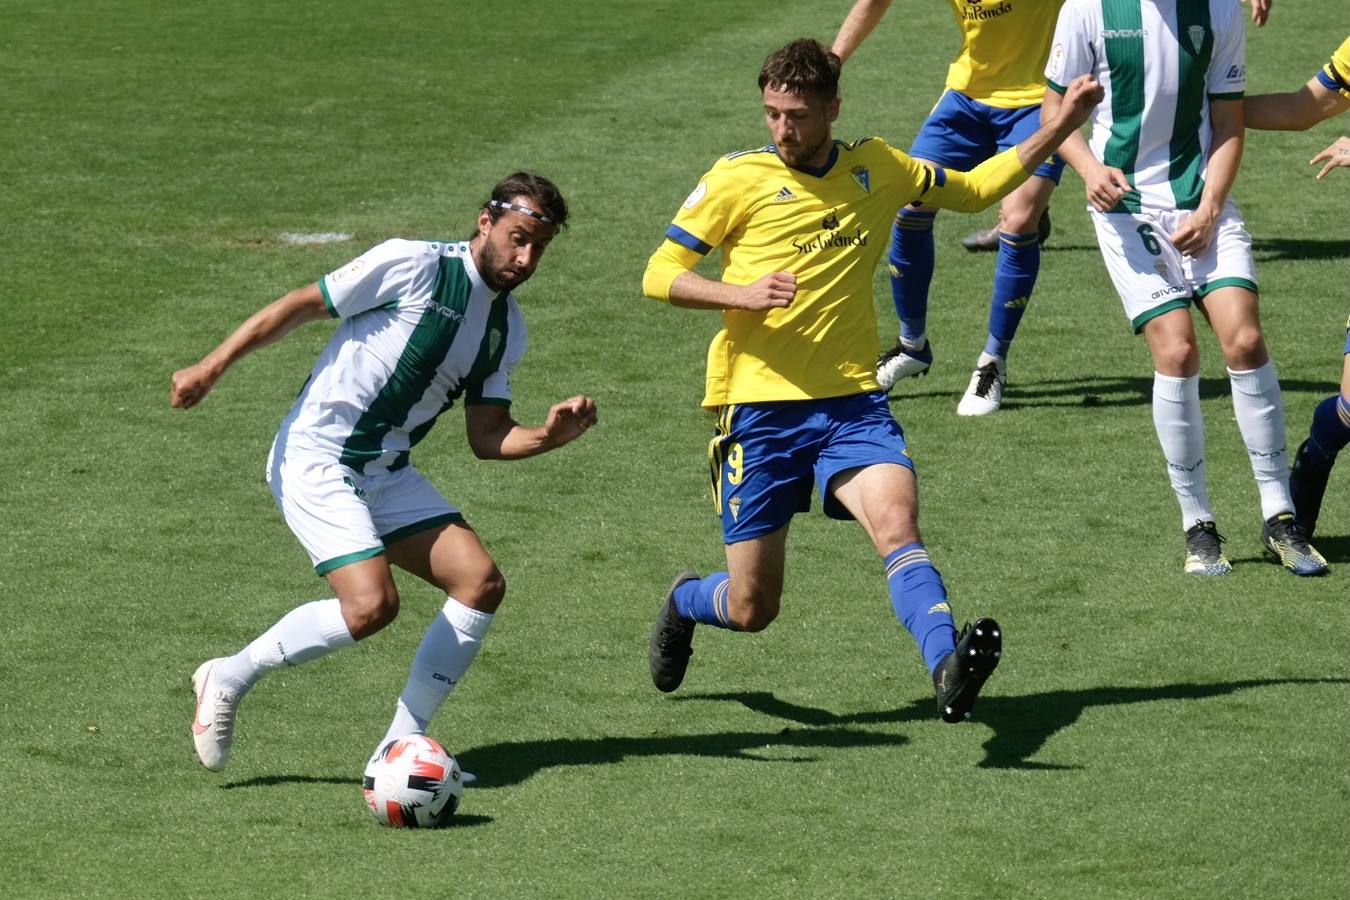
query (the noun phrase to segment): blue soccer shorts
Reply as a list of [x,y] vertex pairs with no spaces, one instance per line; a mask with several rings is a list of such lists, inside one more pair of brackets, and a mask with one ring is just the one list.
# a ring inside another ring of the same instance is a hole
[[719,408],[716,432],[708,447],[714,504],[722,520],[725,543],[730,544],[769,534],[786,525],[795,513],[809,510],[812,481],[821,495],[824,512],[832,518],[849,520],[853,517],[827,490],[831,478],[842,471],[888,462],[913,469],[901,427],[891,414],[884,393],[874,392],[827,399],[727,405]]
[[[960,92],[949,90],[944,93],[923,124],[909,151],[910,155],[959,171],[968,171],[1001,151],[1013,147],[1039,129],[1040,105],[1018,108],[992,107],[971,99]],[[1065,164],[1057,152],[1047,161],[1040,164],[1033,174],[1047,178],[1058,184]]]

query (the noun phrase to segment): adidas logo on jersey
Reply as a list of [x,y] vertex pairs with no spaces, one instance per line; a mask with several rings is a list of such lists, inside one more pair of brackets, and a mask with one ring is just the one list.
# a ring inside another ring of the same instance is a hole
[[775,202],[780,202],[791,201],[797,199],[795,194],[793,194],[785,185],[774,197]]

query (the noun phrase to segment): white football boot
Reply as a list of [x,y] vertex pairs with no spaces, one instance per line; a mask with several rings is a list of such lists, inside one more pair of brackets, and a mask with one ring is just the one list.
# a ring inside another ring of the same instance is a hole
[[957,414],[963,416],[983,416],[997,411],[1001,406],[1003,391],[1007,380],[1006,361],[982,352],[977,367],[973,372],[968,388],[957,406]]
[[917,349],[907,347],[898,340],[894,347],[880,354],[877,361],[877,380],[883,391],[889,393],[900,379],[927,374],[934,360],[931,344],[925,339],[922,347]]
[[240,697],[238,693],[224,689],[213,677],[215,668],[224,658],[217,658],[205,662],[198,667],[191,678],[196,698],[196,707],[191,728],[197,755],[204,766],[213,771],[224,770],[229,758],[234,734],[235,717]]

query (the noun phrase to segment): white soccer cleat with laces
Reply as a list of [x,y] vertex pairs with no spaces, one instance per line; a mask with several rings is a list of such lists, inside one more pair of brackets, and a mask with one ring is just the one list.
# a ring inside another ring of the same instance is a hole
[[877,361],[877,380],[883,391],[889,393],[900,379],[927,374],[933,362],[933,354],[930,342],[925,339],[921,349],[908,348],[898,339],[894,347],[880,354]]
[[207,661],[200,665],[191,677],[196,699],[196,707],[191,728],[197,755],[204,766],[213,771],[224,770],[229,758],[234,734],[235,717],[240,697],[236,692],[224,690],[213,677],[216,666],[223,660],[218,658]]
[[968,388],[958,404],[957,413],[962,416],[983,416],[997,411],[1001,405],[1004,387],[1007,380],[1006,369],[995,360],[986,362],[973,372]]

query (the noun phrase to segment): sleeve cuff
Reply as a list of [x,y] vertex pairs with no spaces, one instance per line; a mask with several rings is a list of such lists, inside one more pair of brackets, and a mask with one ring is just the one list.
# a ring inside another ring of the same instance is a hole
[[705,255],[712,250],[712,246],[686,230],[672,223],[668,228],[665,236],[671,240],[701,255]]
[[331,317],[338,318],[339,314],[331,298],[326,282],[326,276],[320,278],[318,283],[324,303]]
[[1330,64],[1317,71],[1316,77],[1319,83],[1329,90],[1343,92],[1350,88],[1346,83],[1338,78],[1336,73],[1332,68]]

